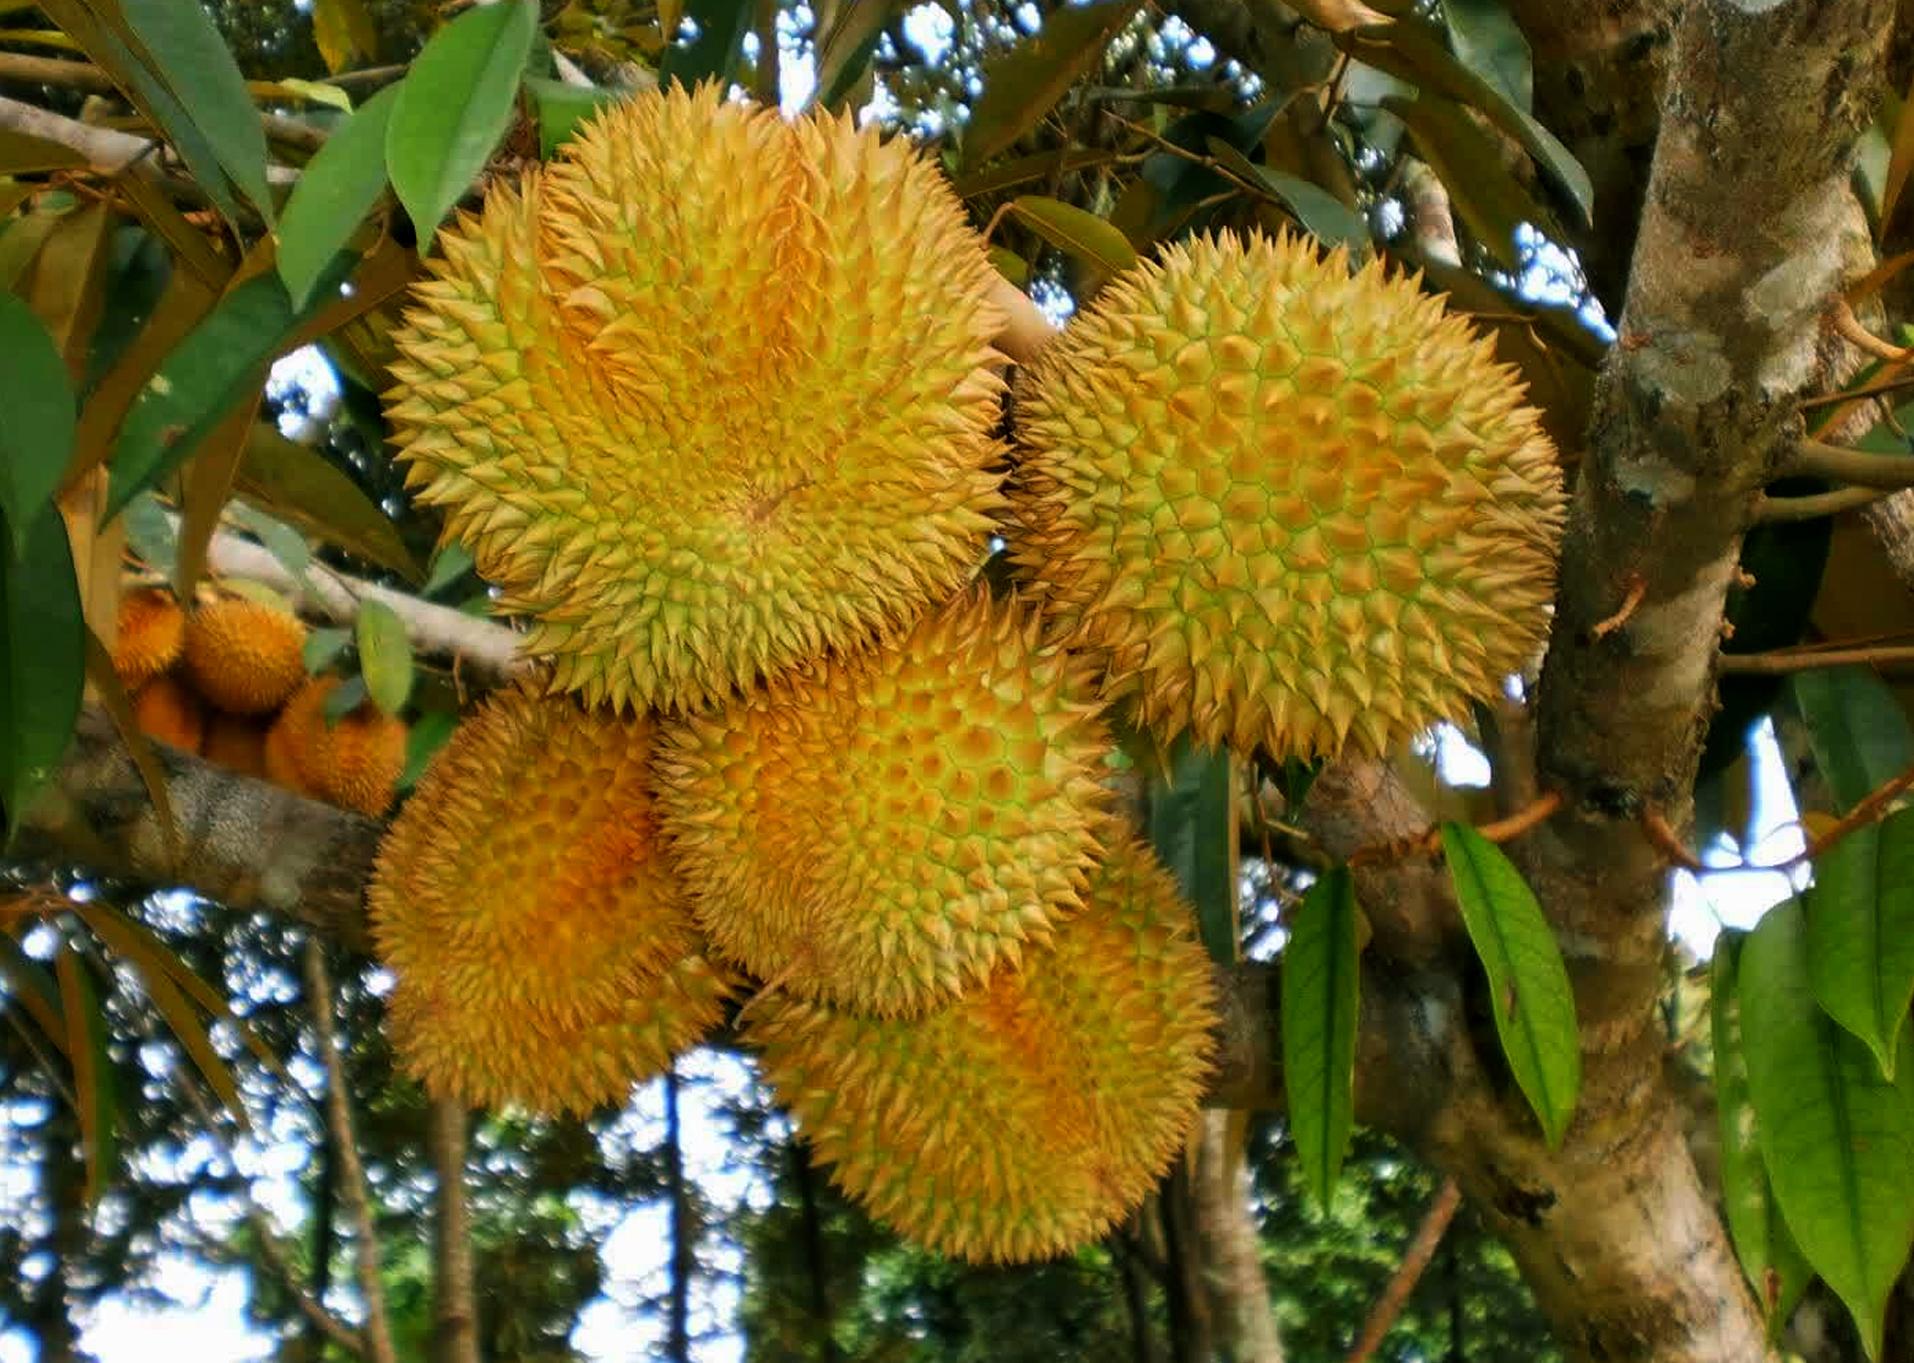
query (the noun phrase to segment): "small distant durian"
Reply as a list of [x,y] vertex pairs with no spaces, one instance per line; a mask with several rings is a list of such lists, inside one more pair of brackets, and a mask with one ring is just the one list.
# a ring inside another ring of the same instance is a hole
[[172,667],[182,652],[186,625],[185,616],[170,591],[160,588],[142,588],[125,593],[119,604],[113,660],[115,670],[128,693],[135,692]]
[[257,717],[239,716],[213,709],[208,715],[200,754],[213,763],[240,774],[260,778],[268,776],[265,754],[265,746],[268,726]]
[[188,675],[199,694],[218,707],[235,714],[261,715],[279,708],[306,679],[303,651],[307,633],[304,625],[289,612],[246,597],[227,596],[198,607],[187,622],[184,655]]
[[170,673],[154,678],[138,692],[133,701],[134,716],[140,730],[148,736],[188,753],[198,753],[205,733],[205,713],[201,703],[192,691]]
[[368,699],[329,723],[326,714],[326,700],[341,684],[339,677],[310,678],[286,703],[267,738],[262,757],[271,778],[303,794],[376,818],[389,809],[406,764],[408,728],[401,720],[383,713]]

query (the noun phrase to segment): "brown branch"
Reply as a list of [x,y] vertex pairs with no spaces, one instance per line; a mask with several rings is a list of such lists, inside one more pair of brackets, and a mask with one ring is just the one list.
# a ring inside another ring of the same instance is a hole
[[1914,456],[1876,453],[1833,445],[1815,440],[1804,440],[1782,461],[1782,476],[1810,476],[1856,488],[1896,490],[1914,485]]
[[1914,766],[1881,784],[1835,824],[1813,840],[1797,860],[1813,861],[1859,828],[1878,821],[1887,814],[1887,807],[1894,799],[1914,786]]
[[304,944],[303,964],[308,1000],[321,1057],[327,1073],[326,1114],[338,1154],[340,1192],[354,1229],[356,1266],[366,1314],[365,1334],[369,1363],[396,1363],[396,1353],[384,1296],[379,1241],[375,1231],[365,1171],[354,1133],[348,1082],[336,1025],[330,981],[324,958],[325,947],[317,938],[309,937]]
[[530,664],[516,652],[520,637],[508,627],[313,564],[297,579],[276,556],[254,542],[229,533],[219,533],[210,542],[208,564],[216,575],[256,580],[284,593],[307,613],[342,624],[352,624],[366,600],[376,600],[392,608],[399,617],[416,654],[457,659],[462,671],[490,685],[502,685],[528,669]]
[[1893,363],[1903,364],[1914,363],[1914,350],[1896,347],[1876,336],[1859,321],[1846,298],[1837,295],[1826,315],[1830,329],[1854,346],[1870,356]]
[[1703,865],[1681,840],[1660,810],[1651,808],[1641,814],[1640,824],[1650,843],[1670,862],[1697,873],[1704,870]]
[[[1490,841],[1500,844],[1511,841],[1534,828],[1560,810],[1564,799],[1559,791],[1548,791],[1539,795],[1526,807],[1508,816],[1475,826],[1475,831]],[[1348,859],[1351,865],[1397,860],[1420,854],[1433,855],[1441,850],[1441,825],[1433,825],[1413,835],[1357,849]]]
[[1835,666],[1854,665],[1880,666],[1898,664],[1914,664],[1914,646],[1900,645],[1814,651],[1801,649],[1791,649],[1745,654],[1724,654],[1719,662],[1721,672],[1749,675],[1778,675]]
[[1460,1204],[1461,1194],[1455,1178],[1445,1180],[1429,1207],[1413,1240],[1392,1278],[1372,1308],[1357,1342],[1346,1357],[1345,1363],[1366,1363],[1395,1322],[1434,1255]]
[[1896,489],[1857,487],[1848,487],[1822,494],[1777,497],[1763,494],[1755,499],[1750,523],[1758,524],[1815,519],[1865,507],[1893,495]]
[[465,1190],[468,1113],[463,1103],[455,1098],[434,1095],[428,1098],[428,1145],[437,1183],[434,1199],[434,1350],[437,1363],[480,1363],[474,1268]]
[[[252,1196],[249,1180],[243,1180],[239,1191],[244,1215],[259,1244],[261,1258],[308,1322],[327,1339],[356,1358],[365,1358],[368,1350],[365,1337],[331,1312],[304,1284],[279,1241],[277,1231]],[[171,1067],[175,1086],[186,1095],[208,1137],[215,1143],[227,1165],[238,1175],[239,1169],[233,1148],[194,1078],[177,1062]],[[207,1239],[204,1248],[224,1256],[230,1248]]]
[[1601,639],[1625,625],[1639,607],[1646,593],[1646,583],[1639,573],[1631,573],[1623,600],[1615,612],[1599,621],[1590,628],[1590,639]]
[[[184,183],[162,175],[148,163],[158,142],[154,139],[90,125],[46,111],[34,105],[0,96],[0,131],[16,132],[61,144],[85,158],[93,171],[110,177],[131,170],[166,188],[171,196],[178,197]],[[286,167],[269,166],[266,173],[270,184],[289,184],[296,180],[298,172]],[[201,193],[194,201],[201,202],[205,198]]]

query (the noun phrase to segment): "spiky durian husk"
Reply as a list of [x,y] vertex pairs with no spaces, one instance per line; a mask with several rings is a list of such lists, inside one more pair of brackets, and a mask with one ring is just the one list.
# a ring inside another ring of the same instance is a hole
[[1140,1200],[1170,1163],[1195,1121],[1214,1046],[1216,992],[1209,962],[1189,931],[1189,910],[1148,849],[1128,837],[1117,840],[1090,885],[1085,910],[1058,929],[1052,944],[942,1011],[912,1022],[859,1019],[813,1002],[776,998],[751,1022],[746,1039],[761,1050],[761,1069],[836,1183],[882,1221],[930,1249],[972,1260],[1017,1262],[1062,1254],[1096,1239]]
[[544,174],[490,194],[482,216],[449,231],[400,333],[388,410],[409,479],[505,592],[500,607],[534,617],[525,650],[552,659],[557,686],[622,707],[703,706],[831,647],[863,644],[902,628],[967,578],[1002,499],[994,427],[1001,388],[991,344],[1002,316],[986,299],[990,269],[980,241],[934,168],[901,141],[886,143],[842,118],[793,121],[724,100],[710,87],[636,97],[593,121]]
[[694,892],[698,920],[722,953],[793,992],[877,1016],[912,1016],[942,1004],[1032,943],[1078,906],[1086,874],[1098,858],[1106,794],[1096,781],[1108,745],[1082,660],[1039,645],[1035,614],[978,589],[953,600],[900,641],[782,679],[727,711],[690,717],[664,728],[658,762],[659,802],[672,852]]
[[453,1096],[475,1106],[520,1105],[543,1113],[584,1112],[626,1100],[633,1085],[662,1073],[676,1055],[703,1039],[722,1019],[736,981],[701,954],[687,954],[610,1006],[593,1010],[587,1019],[521,1003],[500,1007],[452,993],[448,980],[432,977],[400,984],[387,1003],[394,1045],[406,1069],[437,1094]]
[[133,701],[134,716],[140,730],[150,737],[189,753],[198,751],[204,738],[206,717],[202,704],[192,691],[171,673],[154,678],[138,692]]
[[245,597],[224,597],[196,608],[186,625],[184,655],[187,672],[196,690],[215,706],[236,714],[259,715],[278,709],[306,679],[303,652],[307,630],[291,613]]
[[181,654],[185,637],[186,617],[171,593],[158,587],[129,591],[119,602],[113,658],[114,668],[126,690],[133,693],[169,669]]
[[383,713],[368,699],[329,723],[326,714],[326,700],[342,683],[338,677],[311,678],[286,703],[275,722],[262,755],[273,778],[309,796],[374,817],[381,817],[391,804],[406,763],[408,727],[401,721]]
[[1302,239],[1222,236],[1173,247],[1112,285],[1046,354],[1020,403],[1020,437],[1030,448],[1017,499],[1024,530],[1013,545],[1016,562],[1037,584],[1057,638],[1106,651],[1110,693],[1136,695],[1144,720],[1164,736],[1189,729],[1201,742],[1304,758],[1337,754],[1347,743],[1372,754],[1494,692],[1536,651],[1546,634],[1566,505],[1554,452],[1511,367],[1494,362],[1492,345],[1405,277],[1388,278],[1379,262],[1350,275],[1341,249],[1323,259]]
[[[409,1019],[399,1031],[401,1056],[415,1075],[475,1102],[519,1101],[546,1107],[589,1108],[656,1072],[672,1049],[693,1042],[718,1016],[728,981],[700,958],[701,944],[684,893],[662,856],[645,774],[651,748],[651,721],[584,709],[569,697],[543,697],[531,682],[489,697],[439,754],[383,842],[368,896],[374,937],[384,961],[396,972],[395,1015]],[[474,1046],[510,1054],[471,1054]]]

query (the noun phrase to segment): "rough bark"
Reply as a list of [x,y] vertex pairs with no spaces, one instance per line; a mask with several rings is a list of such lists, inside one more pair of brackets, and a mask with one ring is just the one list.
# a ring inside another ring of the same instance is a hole
[[1231,1111],[1212,1109],[1205,1112],[1195,1136],[1193,1183],[1196,1237],[1202,1254],[1204,1284],[1209,1300],[1209,1317],[1219,1353],[1233,1363],[1281,1363],[1283,1358],[1260,1257],[1260,1237],[1251,1213],[1249,1183],[1240,1142],[1233,1136]]
[[480,1363],[477,1304],[466,1192],[467,1110],[458,1099],[434,1096],[428,1099],[428,1148],[437,1183],[434,1200],[434,1356],[438,1363]]
[[384,1296],[380,1244],[374,1224],[369,1189],[354,1130],[348,1084],[335,1025],[331,985],[324,959],[324,946],[316,939],[308,939],[303,950],[303,966],[308,1005],[314,1022],[317,1045],[327,1074],[325,1108],[338,1157],[341,1198],[353,1227],[355,1267],[367,1318],[363,1330],[368,1363],[396,1363],[396,1353]]

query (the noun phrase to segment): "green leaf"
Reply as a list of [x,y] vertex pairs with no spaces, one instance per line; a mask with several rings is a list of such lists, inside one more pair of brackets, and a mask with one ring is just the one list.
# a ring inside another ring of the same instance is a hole
[[1517,1083],[1539,1119],[1551,1147],[1559,1147],[1575,1108],[1581,1077],[1581,1059],[1573,996],[1558,943],[1532,891],[1500,848],[1469,826],[1447,821],[1440,827],[1444,851],[1469,936],[1487,972],[1498,1035]]
[[865,70],[889,20],[901,14],[906,6],[898,0],[845,0],[817,56],[816,101],[820,107],[834,110],[850,93]]
[[390,118],[386,144],[387,166],[392,185],[416,228],[422,252],[451,207],[465,194],[512,122],[518,89],[536,29],[536,10],[529,0],[502,0],[495,4],[471,8],[436,33],[413,62]]
[[1848,812],[1871,792],[1914,765],[1914,731],[1892,690],[1869,668],[1851,666],[1803,671],[1791,678],[1791,694],[1806,727],[1812,752],[1840,814]]
[[1359,994],[1357,916],[1353,877],[1348,867],[1338,865],[1311,886],[1289,924],[1289,936],[1281,954],[1281,1036],[1289,1128],[1297,1146],[1306,1182],[1326,1212],[1330,1209],[1353,1126],[1353,1086]]
[[[312,557],[310,546],[297,531],[273,517],[241,501],[235,500],[227,506],[227,514],[242,528],[256,537],[294,582],[296,593],[310,597],[316,595],[306,572]],[[292,605],[271,589],[256,582],[247,586],[260,592],[272,592],[273,600],[267,603],[292,614]]]
[[992,245],[989,249],[989,257],[994,268],[1009,282],[1020,290],[1026,288],[1029,280],[1029,263],[1014,252],[1002,246]]
[[149,492],[138,495],[125,508],[122,517],[129,545],[148,568],[171,580],[175,573],[177,550],[177,533],[173,521],[155,495]]
[[9,836],[18,825],[32,797],[57,768],[79,714],[84,687],[85,629],[65,521],[50,502],[29,521],[24,555],[0,557],[0,800]]
[[0,175],[28,174],[86,166],[88,162],[84,155],[62,143],[7,128],[0,131]]
[[542,77],[527,76],[522,83],[533,102],[537,117],[542,159],[550,159],[558,147],[574,136],[579,126],[604,108],[618,101],[619,95],[615,91],[594,87],[583,87]]
[[1816,1000],[1810,979],[1806,919],[1799,903],[1791,901],[1766,913],[1741,952],[1738,993],[1749,1091],[1762,1135],[1765,1165],[1787,1224],[1811,1264],[1850,1309],[1870,1356],[1879,1358],[1887,1299],[1914,1242],[1914,1082],[1904,1070],[1897,1084],[1886,1081],[1866,1047],[1827,1016]]
[[352,676],[326,695],[323,710],[328,725],[334,724],[366,702],[369,692],[363,676]]
[[1587,173],[1569,150],[1531,115],[1510,101],[1496,86],[1467,68],[1421,22],[1402,20],[1388,26],[1334,35],[1336,45],[1354,58],[1412,84],[1420,90],[1442,94],[1484,112],[1490,121],[1521,144],[1548,178],[1558,187],[1575,209],[1583,226],[1592,225],[1593,187]]
[[[1237,917],[1237,842],[1230,755],[1226,749],[1202,750],[1184,733],[1167,752],[1167,770],[1151,777],[1149,796],[1150,839],[1159,858],[1174,875],[1183,894],[1196,908],[1201,938],[1213,961],[1227,965],[1237,960],[1241,933]],[[1160,770],[1154,761],[1145,770]]]
[[1881,823],[1853,830],[1815,861],[1815,884],[1804,894],[1810,973],[1816,999],[1832,1018],[1870,1048],[1888,1079],[1895,1077],[1896,1046],[1914,998],[1914,809],[1901,809]]
[[1103,218],[1052,198],[1026,195],[1014,200],[1010,206],[1012,215],[1029,227],[1047,242],[1107,274],[1118,274],[1133,267],[1137,259],[1136,251],[1120,231]]
[[38,255],[49,235],[69,214],[67,209],[55,210],[41,206],[21,217],[0,222],[0,290],[10,290],[16,286]]
[[389,122],[404,82],[400,82],[376,93],[334,131],[317,154],[306,164],[288,202],[278,230],[277,267],[295,309],[305,307],[319,280],[376,203],[387,185],[385,150]]
[[1140,6],[1140,0],[1095,0],[1087,4],[1056,9],[1047,14],[1040,32],[986,63],[983,93],[975,102],[963,135],[964,164],[971,169],[1010,147],[1055,106],[1072,84],[1098,61],[1111,38],[1128,22]]
[[0,354],[7,358],[0,366],[0,509],[12,531],[12,551],[17,558],[26,552],[27,531],[40,512],[50,505],[72,455],[77,424],[74,395],[64,362],[51,337],[28,305],[12,293],[0,293]]
[[170,0],[118,0],[122,14],[164,80],[231,179],[259,211],[269,227],[274,223],[274,207],[266,176],[267,148],[262,125],[247,90],[244,76],[203,4]]
[[423,573],[393,522],[351,477],[314,450],[284,437],[270,423],[259,423],[249,432],[242,461],[234,479],[235,490],[293,527],[417,582]]
[[1291,756],[1284,759],[1281,774],[1281,781],[1287,814],[1293,818],[1301,813],[1310,790],[1326,764],[1325,759],[1319,757],[1309,761]]
[[1206,148],[1215,159],[1240,177],[1262,188],[1281,202],[1311,235],[1330,247],[1344,246],[1353,251],[1360,251],[1369,243],[1370,235],[1366,221],[1358,214],[1318,186],[1295,176],[1271,170],[1255,163],[1223,139],[1211,137]]
[[[74,38],[127,95],[131,103],[170,139],[195,181],[234,230],[239,230],[239,210],[232,192],[234,182],[222,164],[219,152],[169,85],[132,50],[112,22],[104,22],[86,0],[43,0],[40,6],[70,36]],[[262,216],[271,214],[270,201],[262,207]]]
[[1514,272],[1521,265],[1514,235],[1519,223],[1540,221],[1544,216],[1506,166],[1489,135],[1455,101],[1425,93],[1412,100],[1392,95],[1383,98],[1382,107],[1400,117],[1414,138],[1418,151],[1449,192],[1454,208],[1475,240],[1487,249],[1504,268]]
[[1789,1230],[1775,1199],[1762,1154],[1762,1133],[1749,1097],[1738,988],[1739,964],[1745,933],[1727,929],[1718,936],[1712,963],[1711,992],[1712,1041],[1720,1138],[1721,1177],[1724,1208],[1738,1258],[1765,1314],[1770,1340],[1776,1339],[1814,1273]]
[[67,1028],[66,1048],[72,1067],[86,1171],[84,1196],[87,1203],[94,1204],[111,1178],[117,1163],[117,1104],[105,1017],[88,966],[71,946],[63,943],[55,958],[55,972],[61,989],[62,1009]]
[[141,730],[131,698],[113,664],[111,652],[90,627],[85,632],[85,674],[98,702],[106,709],[141,778],[160,821],[170,865],[179,866],[183,861],[183,846],[165,772],[155,755],[150,737]]
[[447,540],[432,557],[429,575],[421,590],[421,595],[430,598],[461,578],[475,566],[471,552],[458,540]]
[[397,786],[400,791],[407,791],[413,788],[458,727],[458,716],[451,711],[433,710],[425,713],[410,727],[407,737],[407,762]]
[[1533,110],[1533,66],[1530,46],[1502,0],[1444,0],[1443,12],[1448,28],[1451,47],[1460,62],[1500,92],[1514,107],[1526,114]]
[[352,631],[345,628],[328,627],[315,629],[309,632],[302,649],[302,659],[307,672],[315,676],[325,671],[344,651],[352,639]]
[[675,82],[689,89],[706,80],[730,83],[740,63],[744,36],[750,29],[755,10],[754,0],[692,0],[684,6],[682,17],[691,19],[697,27],[698,37],[687,43],[674,42],[675,30],[665,34],[667,41],[659,66],[659,85],[666,90]]
[[403,622],[391,606],[373,597],[361,601],[356,624],[356,634],[361,672],[368,692],[378,708],[388,715],[397,716],[403,709],[410,695],[414,674],[412,650]]
[[122,510],[134,495],[146,489],[193,454],[203,440],[238,403],[258,393],[266,370],[308,315],[330,301],[324,286],[316,290],[317,299],[304,313],[295,310],[282,281],[276,274],[261,274],[232,289],[174,350],[137,395],[115,442],[111,458],[111,490],[106,513],[109,518]]

